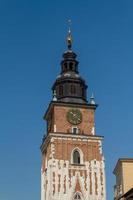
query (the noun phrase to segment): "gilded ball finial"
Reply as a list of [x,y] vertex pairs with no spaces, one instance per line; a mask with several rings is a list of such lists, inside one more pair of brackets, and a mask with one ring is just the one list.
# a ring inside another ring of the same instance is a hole
[[67,43],[68,49],[71,50],[72,46],[72,40],[71,27],[71,19],[69,19],[68,22],[68,26],[69,26],[68,30]]

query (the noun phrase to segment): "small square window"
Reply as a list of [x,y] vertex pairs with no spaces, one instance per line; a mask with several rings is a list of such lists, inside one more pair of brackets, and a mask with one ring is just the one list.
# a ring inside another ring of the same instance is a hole
[[74,134],[78,134],[78,128],[77,127],[73,127],[72,130],[73,135]]

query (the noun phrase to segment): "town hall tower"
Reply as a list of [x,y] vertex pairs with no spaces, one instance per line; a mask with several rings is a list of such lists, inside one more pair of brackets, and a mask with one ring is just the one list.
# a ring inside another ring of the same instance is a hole
[[76,59],[77,55],[72,51],[72,39],[71,32],[69,29],[67,40],[68,49],[64,52],[62,61],[61,62],[61,71],[52,87],[53,93],[53,99],[50,103],[44,117],[47,123],[47,130],[41,145],[42,158],[41,181],[41,200],[106,200],[105,181],[105,168],[104,157],[102,151],[102,143],[103,137],[95,134],[95,122],[94,117],[97,106],[92,95],[89,101],[87,99],[87,86],[85,80],[80,75],[78,69],[78,62]]

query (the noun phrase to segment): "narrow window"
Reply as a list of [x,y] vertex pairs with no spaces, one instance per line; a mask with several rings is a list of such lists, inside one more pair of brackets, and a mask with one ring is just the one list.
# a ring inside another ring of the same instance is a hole
[[64,71],[67,71],[67,63],[64,63]]
[[59,87],[59,95],[62,96],[63,94],[63,86],[61,84]]
[[69,66],[70,71],[73,71],[73,63],[71,62],[70,61]]
[[73,154],[73,164],[80,164],[80,155],[78,151],[76,149]]
[[74,134],[78,134],[79,131],[77,127],[72,127],[72,133]]
[[76,89],[75,85],[71,85],[70,88],[71,94],[75,94],[76,93]]

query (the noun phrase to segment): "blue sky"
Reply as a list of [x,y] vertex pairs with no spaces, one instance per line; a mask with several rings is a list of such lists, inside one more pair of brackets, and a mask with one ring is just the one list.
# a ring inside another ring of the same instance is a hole
[[106,160],[107,192],[107,200],[113,200],[113,187],[115,179],[112,173],[118,157],[132,157],[133,149],[132,145],[133,137],[133,102],[133,55],[133,0],[127,0],[108,1],[100,0],[79,0],[75,1],[69,0],[65,1],[57,0],[31,0],[16,1],[2,0],[0,2],[0,114],[0,156],[1,160],[0,165],[0,199],[5,200],[18,200],[40,199],[40,177],[41,155],[39,147],[40,146],[42,137],[45,132],[45,124],[42,117],[51,99],[51,87],[56,77],[60,71],[60,63],[63,53],[66,49],[67,19],[72,18],[72,28],[74,44],[73,49],[78,54],[79,68],[89,87],[88,92],[88,98],[93,91],[99,106],[96,113],[96,125],[97,135],[104,135],[104,152]]

